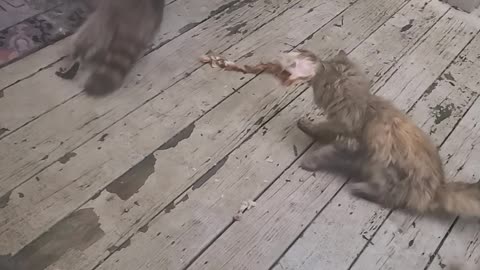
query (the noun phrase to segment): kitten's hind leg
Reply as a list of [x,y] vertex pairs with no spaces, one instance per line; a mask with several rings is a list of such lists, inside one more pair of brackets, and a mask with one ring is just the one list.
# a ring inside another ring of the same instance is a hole
[[356,152],[345,150],[339,150],[337,146],[333,144],[329,144],[318,149],[306,155],[303,159],[300,166],[303,169],[309,171],[324,171],[346,177],[359,177],[362,173],[361,169],[362,163],[360,155]]
[[352,195],[365,200],[379,205],[380,201],[378,197],[378,191],[374,186],[373,184],[367,181],[363,181],[361,182],[356,182],[351,184],[351,191]]
[[401,192],[407,189],[403,188],[395,190],[395,186],[397,186],[400,180],[397,170],[391,167],[384,168],[380,166],[369,164],[363,167],[362,181],[351,184],[351,191],[353,195],[377,204],[383,207],[394,209],[404,207],[405,198]]

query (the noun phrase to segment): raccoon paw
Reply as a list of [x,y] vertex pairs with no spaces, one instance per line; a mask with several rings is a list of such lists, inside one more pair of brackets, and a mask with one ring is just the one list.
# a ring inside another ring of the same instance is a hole
[[56,75],[62,79],[71,80],[75,77],[79,69],[80,65],[80,63],[78,62],[74,62],[70,67],[66,68],[60,67],[58,71],[55,72]]

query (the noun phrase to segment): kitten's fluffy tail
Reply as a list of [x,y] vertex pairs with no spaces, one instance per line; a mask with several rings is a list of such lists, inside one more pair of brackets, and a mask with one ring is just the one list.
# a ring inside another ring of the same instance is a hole
[[438,191],[433,202],[430,206],[430,211],[436,213],[442,213],[462,216],[465,217],[480,217],[480,183],[449,182],[443,185]]

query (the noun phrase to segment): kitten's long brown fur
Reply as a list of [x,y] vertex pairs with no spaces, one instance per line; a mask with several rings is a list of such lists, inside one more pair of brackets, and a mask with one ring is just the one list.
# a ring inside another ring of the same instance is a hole
[[[443,165],[437,149],[428,136],[388,100],[370,93],[371,83],[360,67],[348,58],[345,52],[341,51],[330,60],[322,61],[307,50],[285,54],[283,60],[258,65],[242,67],[218,57],[210,57],[210,61],[229,70],[257,73],[264,70],[278,77],[282,82],[307,81],[312,85],[315,103],[326,112],[327,121],[314,124],[305,118],[298,121],[299,128],[307,134],[326,145],[306,156],[300,166],[309,171],[323,170],[354,178],[353,192],[358,196],[391,208],[401,208],[416,211],[420,213],[449,214],[473,217],[480,217],[480,183],[471,184],[462,182],[446,182]],[[208,62],[207,56],[202,61]]]
[[73,48],[71,54],[72,60],[87,64],[91,72],[85,84],[85,91],[91,95],[105,95],[115,90],[121,86],[125,77],[129,72],[138,58],[152,40],[162,21],[164,5],[164,0],[99,0],[94,11],[74,35]]
[[312,137],[323,140],[331,140],[336,136],[354,139],[358,144],[355,150],[337,141],[314,152],[304,159],[301,166],[308,170],[325,170],[351,176],[357,180],[353,185],[354,194],[387,207],[413,210],[421,213],[448,214],[475,217],[480,217],[480,184],[472,184],[460,182],[446,182],[443,166],[437,148],[426,134],[388,100],[370,93],[370,81],[360,68],[342,51],[338,55],[327,61],[319,61],[316,75],[310,80],[316,104],[326,111],[327,121],[316,124],[303,119],[298,122],[299,128]]

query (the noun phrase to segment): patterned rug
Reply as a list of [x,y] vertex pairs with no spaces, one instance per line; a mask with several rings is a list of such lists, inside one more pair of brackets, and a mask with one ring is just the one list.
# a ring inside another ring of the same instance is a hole
[[92,9],[88,4],[87,0],[0,0],[0,68],[61,39],[73,33],[81,24]]

